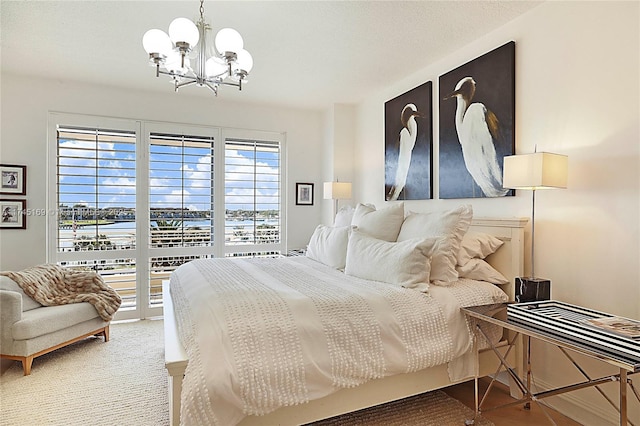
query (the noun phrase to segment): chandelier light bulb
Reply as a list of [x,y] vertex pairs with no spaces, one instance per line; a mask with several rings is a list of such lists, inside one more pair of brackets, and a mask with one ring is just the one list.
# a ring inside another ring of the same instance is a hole
[[169,36],[171,40],[175,44],[182,42],[188,43],[192,49],[199,41],[199,31],[195,24],[190,20],[186,18],[176,18],[171,23],[169,27]]
[[172,50],[173,46],[171,41],[168,35],[164,31],[157,29],[151,29],[146,32],[143,37],[143,46],[145,50],[149,55],[154,53],[161,54],[166,56]]
[[237,52],[237,58],[236,63],[238,68],[244,71],[248,74],[251,70],[253,66],[253,59],[249,52],[245,49],[241,49],[241,50]]
[[232,52],[236,53],[243,49],[243,41],[242,37],[239,32],[231,28],[222,28],[217,34],[215,38],[215,46],[218,52],[222,54],[225,52]]
[[206,61],[205,66],[205,73],[207,77],[214,77],[218,76],[221,78],[225,77],[224,73],[228,71],[228,66],[220,59],[216,57],[211,57]]
[[182,58],[180,53],[173,51],[167,56],[164,66],[168,72],[173,73],[180,76],[185,75],[188,71],[190,67],[190,61],[188,57],[184,57],[184,67],[181,66],[182,62]]

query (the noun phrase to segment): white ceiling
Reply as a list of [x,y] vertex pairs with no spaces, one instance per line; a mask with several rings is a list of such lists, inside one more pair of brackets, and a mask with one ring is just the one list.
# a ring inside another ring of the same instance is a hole
[[[205,15],[215,32],[224,27],[233,27],[241,33],[255,63],[248,82],[241,92],[231,87],[220,87],[219,97],[226,100],[302,108],[321,109],[335,103],[356,103],[369,93],[412,74],[533,8],[538,1],[204,1]],[[141,41],[144,33],[151,28],[167,29],[172,19],[182,16],[195,20],[199,14],[199,1],[22,1],[2,0],[0,4],[1,26],[1,72],[48,76],[57,79],[73,80],[97,84],[166,92],[174,90],[167,77],[154,78],[155,70],[149,66]],[[178,96],[214,96],[205,88],[187,87]]]

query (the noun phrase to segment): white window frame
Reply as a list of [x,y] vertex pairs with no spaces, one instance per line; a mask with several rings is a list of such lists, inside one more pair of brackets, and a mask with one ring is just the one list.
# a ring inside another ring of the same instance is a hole
[[280,242],[276,244],[225,245],[224,233],[225,225],[225,214],[214,213],[214,247],[188,247],[188,254],[211,254],[215,257],[223,257],[230,253],[273,251],[286,252],[287,238],[286,234],[287,224],[286,135],[283,133],[153,121],[85,115],[60,112],[50,112],[48,116],[47,171],[47,203],[48,211],[46,229],[47,261],[53,263],[75,260],[95,260],[95,252],[59,252],[57,246],[58,217],[57,192],[57,126],[66,126],[120,130],[134,132],[136,136],[136,249],[132,251],[109,250],[100,252],[100,259],[118,259],[124,257],[136,258],[136,307],[120,311],[115,315],[116,320],[152,317],[162,315],[162,306],[149,306],[149,262],[152,257],[185,255],[185,248],[150,248],[148,243],[150,234],[149,201],[149,163],[150,133],[181,133],[214,137],[214,206],[225,206],[225,143],[227,139],[239,139],[277,142],[280,146]]

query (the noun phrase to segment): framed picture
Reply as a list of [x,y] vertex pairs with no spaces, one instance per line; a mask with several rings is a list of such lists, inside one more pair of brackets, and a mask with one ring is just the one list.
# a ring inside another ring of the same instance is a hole
[[514,191],[502,188],[503,157],[515,154],[515,42],[509,42],[439,77],[439,195],[440,199],[499,197],[514,195]]
[[26,229],[26,200],[16,200],[0,199],[0,211],[1,215],[0,224],[0,229]]
[[314,201],[314,183],[296,183],[296,205],[313,205]]
[[390,100],[385,103],[385,200],[389,201],[400,200],[423,200],[432,198],[432,172],[433,168],[432,151],[432,82],[429,81]]
[[26,166],[2,164],[0,164],[0,194],[26,195]]

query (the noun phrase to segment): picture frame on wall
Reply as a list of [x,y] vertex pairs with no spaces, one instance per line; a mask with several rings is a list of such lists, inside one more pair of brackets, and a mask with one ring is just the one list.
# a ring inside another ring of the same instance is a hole
[[0,229],[26,229],[26,200],[20,200],[0,199]]
[[433,167],[432,150],[433,146],[432,137],[432,82],[428,81],[390,100],[385,103],[385,197],[385,201],[406,200],[424,200],[433,198],[432,194],[433,182],[432,175]]
[[511,41],[439,77],[439,199],[468,198],[494,198],[514,195],[514,191],[502,188],[503,157],[515,154],[515,42]]
[[296,205],[314,205],[314,183],[296,183]]
[[0,194],[22,195],[26,195],[26,166],[18,165],[0,164]]

